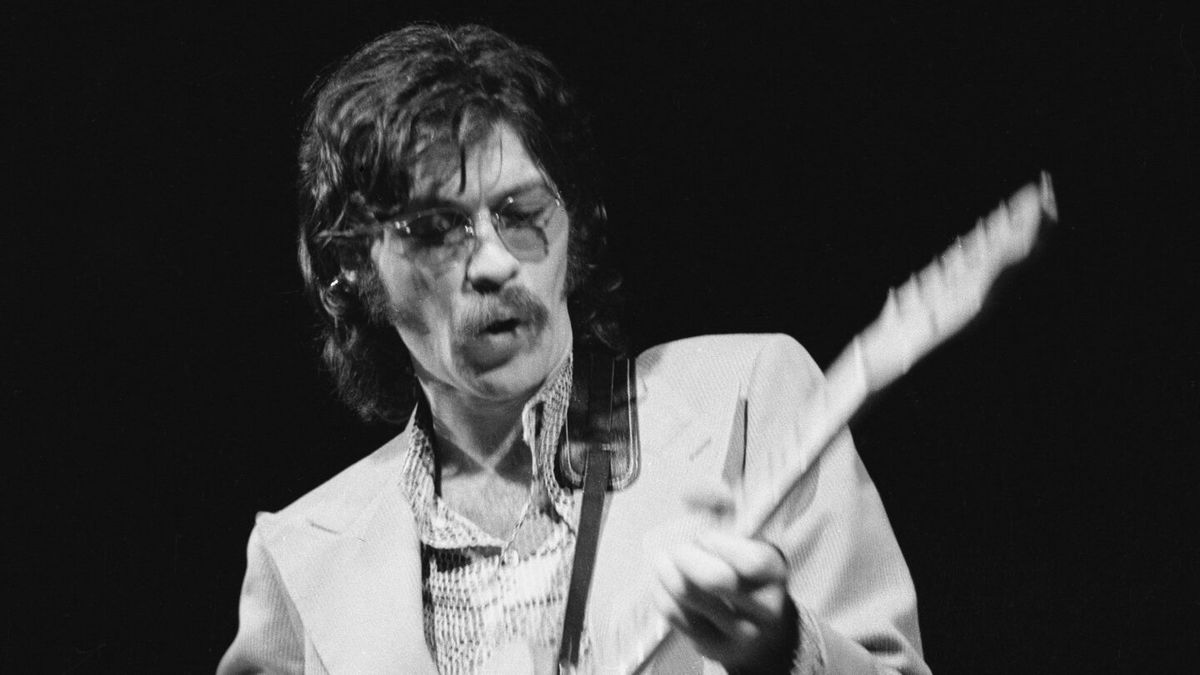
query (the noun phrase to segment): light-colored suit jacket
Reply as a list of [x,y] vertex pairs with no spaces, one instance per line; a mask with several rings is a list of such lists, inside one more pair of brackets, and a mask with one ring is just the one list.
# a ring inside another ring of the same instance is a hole
[[[929,672],[921,657],[914,587],[876,490],[846,431],[825,454],[796,458],[809,421],[822,414],[822,374],[798,342],[780,334],[694,337],[649,349],[638,358],[638,420],[642,451],[641,475],[633,486],[611,496],[606,510],[587,613],[587,629],[601,656],[638,639],[629,633],[644,622],[655,557],[696,530],[680,496],[692,485],[723,479],[748,491],[765,489],[783,465],[799,460],[811,465],[768,538],[784,551],[792,571],[788,589],[801,613],[802,645],[826,673]],[[249,541],[247,572],[240,601],[238,634],[218,667],[221,673],[269,672],[344,673],[434,672],[435,668],[424,639],[419,548],[412,512],[399,487],[401,460],[409,444],[407,431],[276,514],[260,514]]]

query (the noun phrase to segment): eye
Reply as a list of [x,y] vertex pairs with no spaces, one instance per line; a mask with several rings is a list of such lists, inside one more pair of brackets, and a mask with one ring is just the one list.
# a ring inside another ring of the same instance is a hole
[[505,210],[500,215],[507,227],[539,227],[544,226],[542,222],[544,220],[542,212],[538,211],[529,212],[516,210]]
[[541,193],[534,194],[508,198],[497,212],[507,228],[531,228],[546,229],[558,206],[557,198]]
[[469,225],[469,219],[463,214],[449,210],[439,210],[421,213],[407,220],[404,230],[405,234],[421,245],[430,246],[440,246],[447,242],[452,243],[455,238],[462,234],[465,225]]

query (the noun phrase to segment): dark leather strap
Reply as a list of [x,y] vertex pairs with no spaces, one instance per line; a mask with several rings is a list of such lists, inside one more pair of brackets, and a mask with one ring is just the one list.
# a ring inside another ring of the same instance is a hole
[[597,446],[593,446],[588,453],[582,506],[564,622],[559,657],[559,665],[572,668],[578,664],[582,629],[586,612],[586,605],[599,537],[600,526],[609,474],[609,461],[606,453]]
[[[586,392],[586,399],[573,396],[577,414],[570,423],[595,425],[578,436],[587,439],[583,476],[583,494],[558,662],[560,671],[573,671],[579,660],[582,631],[603,516],[605,496],[610,484],[613,457],[630,441],[629,423],[616,420],[631,420],[629,407],[637,404],[628,393],[634,380],[633,361],[585,355],[576,362],[577,373],[576,386]],[[614,426],[624,433],[613,434]],[[631,448],[624,447],[626,456]]]
[[623,490],[635,482],[640,470],[640,451],[638,433],[636,395],[636,361],[587,352],[576,352],[573,385],[567,425],[569,442],[559,455],[556,467],[556,478],[565,489],[578,490],[583,488],[583,476],[588,450],[594,445],[601,445],[610,458],[610,478],[606,489],[610,491]]

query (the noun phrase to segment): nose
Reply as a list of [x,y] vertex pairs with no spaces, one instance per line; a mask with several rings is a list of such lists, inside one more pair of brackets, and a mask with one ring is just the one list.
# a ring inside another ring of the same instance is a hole
[[520,263],[507,248],[501,239],[489,212],[477,215],[474,226],[475,240],[474,250],[468,260],[466,274],[468,283],[478,292],[493,292],[500,289],[518,273]]

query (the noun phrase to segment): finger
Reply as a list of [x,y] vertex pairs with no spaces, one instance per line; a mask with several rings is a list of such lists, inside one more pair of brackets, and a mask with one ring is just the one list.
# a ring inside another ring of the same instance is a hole
[[699,593],[718,596],[724,596],[738,591],[742,583],[735,569],[725,559],[702,546],[697,542],[679,548],[671,558],[685,582],[685,590],[692,593]]
[[698,612],[692,611],[683,606],[660,585],[653,592],[654,601],[662,615],[669,623],[681,632],[696,641],[703,644],[721,644],[728,640],[724,631],[719,628],[706,616]]
[[786,582],[788,570],[786,561],[781,550],[772,544],[759,540],[742,537],[719,531],[712,530],[702,533],[697,540],[699,547],[721,560],[733,570],[737,579],[735,590],[755,589],[768,584]]
[[701,615],[723,633],[732,633],[735,629],[736,613],[731,602],[726,599],[730,589],[737,584],[736,576],[731,568],[718,558],[694,545],[689,545],[680,548],[672,557],[666,558],[658,574],[664,588],[685,613]]
[[658,565],[659,583],[655,585],[652,593],[653,601],[665,618],[673,625],[696,640],[707,643],[726,640],[726,634],[733,629],[728,608],[713,596],[706,600],[689,597],[688,592],[689,585],[673,561],[668,558],[663,558]]
[[713,531],[702,536],[698,544],[719,558],[733,570],[737,579],[734,587],[712,587],[713,592],[720,594],[723,601],[731,605],[735,612],[757,623],[778,621],[786,603],[787,568],[781,552],[771,544],[755,540],[746,539]]
[[653,590],[653,599],[665,619],[673,626],[692,641],[699,652],[708,658],[723,661],[728,659],[731,654],[740,652],[744,645],[753,643],[762,637],[764,628],[747,619],[731,614],[728,607],[723,606],[713,614],[695,610],[687,598],[673,595],[660,583]]
[[[731,641],[740,642],[757,639],[764,623],[777,622],[782,614],[786,593],[781,576],[777,583],[769,586],[759,586],[752,590],[742,588],[745,584],[728,562],[697,545],[681,549],[673,560],[680,580],[674,582],[678,591],[677,601],[684,611],[698,613]],[[762,543],[751,541],[755,548]],[[771,545],[764,545],[768,550],[773,551]]]

